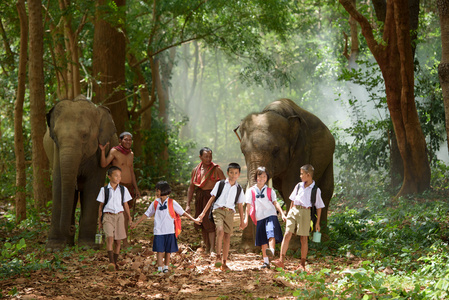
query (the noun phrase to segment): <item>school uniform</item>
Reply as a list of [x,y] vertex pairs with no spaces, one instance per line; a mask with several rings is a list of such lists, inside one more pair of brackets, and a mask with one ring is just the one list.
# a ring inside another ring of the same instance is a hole
[[[227,178],[221,194],[216,200],[212,208],[212,212],[215,224],[218,227],[223,227],[224,232],[227,233],[232,234],[233,230],[233,225],[234,215],[236,211],[234,206],[236,206],[235,201],[237,194],[237,189],[238,183],[236,182],[232,187]],[[240,193],[237,204],[243,204],[245,200],[243,189]],[[211,196],[216,196],[220,182],[217,182],[211,192]]]
[[[177,238],[176,240],[174,220],[170,215],[168,205],[168,198],[166,198],[164,202],[159,198],[155,200],[159,203],[155,209],[155,202],[151,203],[148,209],[144,214],[149,218],[154,215],[154,227],[153,252],[161,252],[172,253],[178,251]],[[173,208],[174,212],[181,216],[185,213],[184,209],[173,199]]]
[[[109,192],[109,198],[105,207],[103,207],[103,219],[102,221],[103,227],[106,237],[114,237],[114,240],[121,240],[127,238],[124,222],[124,208],[122,204],[122,193],[118,185],[115,190],[111,187],[110,182],[107,186]],[[123,203],[133,200],[127,188],[124,186]],[[105,203],[105,197],[104,188],[102,187],[97,197],[97,201],[101,203]]]
[[255,204],[255,215],[257,223],[256,230],[256,237],[255,246],[261,246],[267,244],[270,238],[275,238],[276,243],[281,243],[283,238],[283,234],[277,215],[276,207],[274,205],[277,198],[274,189],[271,189],[271,202],[267,194],[268,190],[267,184],[260,191],[256,184],[246,193],[246,203],[252,205],[253,201],[253,192],[254,190]]
[[[312,205],[311,198],[312,190],[316,183],[313,181],[308,187],[304,188],[304,183],[302,182],[298,183],[293,190],[289,198],[295,206],[291,208],[287,216],[286,232],[290,232],[295,233],[300,236],[309,236],[310,224],[311,219],[310,214],[310,210]],[[321,191],[318,187],[316,195],[316,201],[315,205],[317,209],[324,208],[325,206],[321,196]]]

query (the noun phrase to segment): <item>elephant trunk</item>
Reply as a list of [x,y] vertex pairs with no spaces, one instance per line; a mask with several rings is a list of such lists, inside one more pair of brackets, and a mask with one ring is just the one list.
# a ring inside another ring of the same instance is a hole
[[[81,155],[66,154],[61,150],[60,155],[61,162],[60,163],[61,185],[61,210],[60,229],[62,234],[66,239],[68,243],[73,244],[74,242],[75,228],[75,224],[74,216],[77,200],[75,192],[77,183],[77,175],[81,159]],[[70,151],[73,152],[73,147]]]
[[247,170],[248,168],[247,178],[249,186],[252,186],[256,184],[255,176],[257,168],[260,167],[265,167],[267,171],[270,175],[270,177],[272,176],[272,172],[269,166],[265,164],[260,160],[251,160],[247,161]]

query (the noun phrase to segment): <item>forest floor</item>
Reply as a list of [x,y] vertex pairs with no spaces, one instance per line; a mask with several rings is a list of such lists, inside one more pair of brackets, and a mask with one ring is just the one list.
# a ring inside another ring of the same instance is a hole
[[[285,271],[272,267],[268,270],[261,269],[262,257],[259,249],[240,249],[240,243],[242,231],[238,228],[240,219],[236,213],[228,265],[231,271],[222,271],[214,266],[215,260],[205,253],[201,245],[200,232],[195,230],[192,222],[183,217],[182,232],[178,239],[179,252],[171,255],[170,273],[157,273],[156,258],[152,250],[153,217],[143,222],[130,234],[131,246],[122,250],[119,260],[120,270],[111,272],[107,270],[108,261],[104,244],[100,250],[83,250],[75,248],[71,251],[61,252],[58,256],[64,267],[56,270],[43,269],[31,272],[23,276],[19,275],[6,279],[0,279],[0,296],[21,299],[259,299],[294,299],[293,291],[306,288],[301,282],[287,280],[289,276],[278,276],[282,273],[293,272],[299,265],[299,259],[289,255]],[[309,245],[312,254],[308,256],[307,265],[309,273],[318,271],[323,268],[328,268],[330,264],[341,266],[336,269],[355,268],[360,262],[357,258],[319,257],[313,252],[314,243],[310,241]],[[136,220],[154,199],[145,195],[139,202],[135,211]],[[42,248],[46,238],[46,233],[42,233],[36,241],[27,241],[26,251],[32,251],[34,242]],[[176,191],[172,197],[180,200],[180,204],[185,207],[185,197],[176,197]],[[46,252],[43,258],[51,259],[54,254]],[[331,275],[326,280],[332,281],[336,277]],[[279,257],[279,245],[276,251],[276,257]],[[186,195],[185,191],[179,191],[179,194]]]

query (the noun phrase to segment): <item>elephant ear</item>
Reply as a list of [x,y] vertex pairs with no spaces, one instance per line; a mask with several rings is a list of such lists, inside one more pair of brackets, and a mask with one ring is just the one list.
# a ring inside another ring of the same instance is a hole
[[307,125],[304,119],[302,119],[299,115],[295,115],[293,116],[288,117],[289,130],[290,150],[289,148],[290,154],[290,159],[294,156],[297,151],[296,149],[299,147],[306,147],[306,145],[300,145],[306,141],[306,137],[304,136],[303,135],[304,131],[307,131]]
[[116,132],[116,128],[109,109],[107,107],[103,106],[99,106],[98,108],[100,112],[100,122],[99,135],[98,140],[101,145],[104,145],[111,140],[111,139]]
[[62,106],[63,108],[65,104],[66,106],[67,101],[72,101],[70,100],[64,99],[55,104],[46,115],[46,119],[50,137],[51,137],[56,144],[58,144],[56,135],[54,129],[56,120],[60,114],[61,108]]

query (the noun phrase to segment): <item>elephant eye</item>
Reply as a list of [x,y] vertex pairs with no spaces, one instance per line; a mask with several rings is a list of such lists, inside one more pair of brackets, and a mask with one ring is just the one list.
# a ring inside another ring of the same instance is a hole
[[276,146],[272,151],[272,155],[273,157],[277,157],[279,155],[280,151],[280,147],[278,146]]

